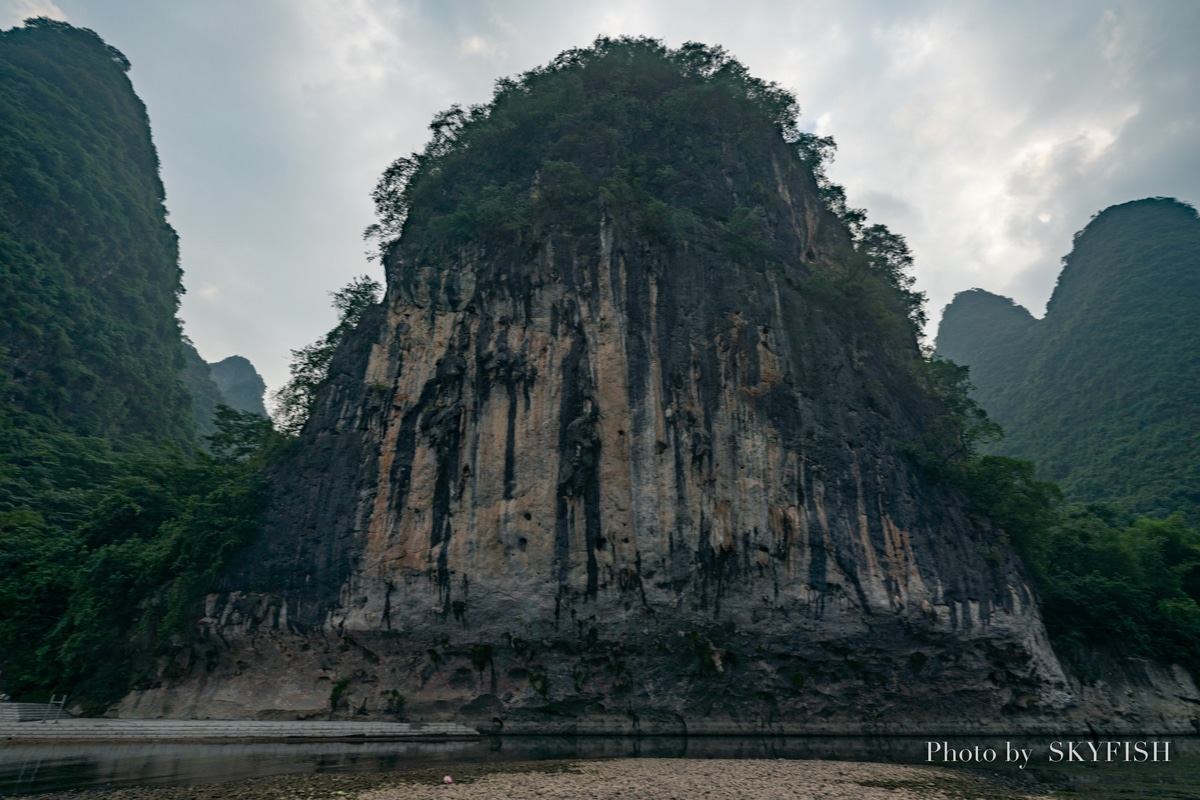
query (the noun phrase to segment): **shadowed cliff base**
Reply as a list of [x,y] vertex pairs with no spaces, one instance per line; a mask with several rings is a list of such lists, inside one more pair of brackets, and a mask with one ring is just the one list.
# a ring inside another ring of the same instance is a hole
[[582,732],[1040,731],[1090,720],[1119,729],[1191,730],[1192,711],[1176,695],[1198,696],[1188,677],[1145,665],[1138,689],[1084,687],[1065,676],[1048,643],[1032,590],[1002,530],[968,509],[963,493],[929,467],[970,455],[969,419],[954,415],[915,339],[921,304],[903,270],[911,260],[902,239],[872,225],[823,176],[831,142],[798,132],[794,97],[754,78],[719,49],[604,39],[513,80],[500,81],[490,106],[439,114],[426,152],[396,161],[376,190],[388,293],[341,343],[295,448],[273,469],[270,506],[256,539],[209,597],[193,635],[163,661],[155,684],[126,698],[121,714],[282,718],[364,715],[416,720],[459,719],[487,730]]

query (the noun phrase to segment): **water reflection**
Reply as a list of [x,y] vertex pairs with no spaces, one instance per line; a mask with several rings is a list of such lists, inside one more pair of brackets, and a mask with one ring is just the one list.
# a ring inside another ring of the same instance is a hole
[[[363,743],[251,744],[25,745],[0,746],[0,796],[90,787],[153,784],[187,785],[285,774],[343,772],[378,772],[417,768],[440,764],[559,759],[600,759],[624,757],[663,758],[810,759],[871,761],[919,764],[928,763],[927,737],[561,737],[508,736],[485,737],[475,741]],[[1035,754],[1031,767],[1045,767],[1052,738],[937,737],[951,749],[992,748],[1003,755],[1006,747],[1025,748]],[[1195,770],[1200,761],[1200,739],[1172,737],[1172,768]],[[1005,765],[983,764],[989,769]]]

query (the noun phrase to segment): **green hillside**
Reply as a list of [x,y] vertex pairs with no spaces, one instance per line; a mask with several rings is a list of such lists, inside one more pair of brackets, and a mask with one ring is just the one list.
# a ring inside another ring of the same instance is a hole
[[216,430],[218,408],[223,405],[240,412],[252,413],[264,418],[268,417],[264,402],[266,388],[263,380],[249,361],[243,357],[234,355],[215,363],[206,363],[192,343],[185,336],[184,349],[185,364],[181,377],[191,397],[193,414],[197,433],[203,438],[211,436]]
[[[0,33],[0,644],[0,691],[31,701],[67,691],[97,712],[152,668],[152,655],[186,619],[192,601],[253,527],[262,504],[263,445],[273,437],[269,419],[215,407],[221,398],[204,362],[182,338],[176,311],[182,289],[175,232],[168,223],[147,114],[126,76],[128,61],[93,32],[42,18]],[[197,420],[211,434],[211,454],[197,447]],[[195,409],[184,378],[198,388]]]
[[997,452],[1037,462],[1039,477],[1059,483],[1069,501],[1110,503],[1129,512],[1161,516],[1183,509],[1193,523],[1200,521],[1200,280],[1200,220],[1192,206],[1168,198],[1152,198],[1115,206],[1099,214],[1077,235],[1043,319],[1037,320],[1010,300],[979,290],[960,293],[946,309],[936,342],[938,354],[970,367],[975,398],[1005,430],[1006,438],[992,447]]
[[1027,461],[1010,461],[1017,467],[1059,484],[1069,505],[1056,506],[1054,484],[1030,482],[1029,502],[1017,505],[1010,529],[1038,580],[1046,625],[1061,653],[1087,661],[1085,644],[1120,654],[1146,656],[1200,670],[1200,470],[1200,281],[1200,221],[1191,205],[1155,197],[1112,207],[1097,215],[1076,237],[1043,320],[1037,320],[1011,300],[977,289],[958,294],[944,312],[937,339],[937,354],[969,367],[974,396],[1007,433],[991,450]]
[[163,192],[145,110],[126,77],[127,60],[93,33],[48,20],[34,20],[25,26],[0,33],[0,309],[0,391],[7,407],[56,420],[77,434],[96,436],[141,436],[184,443],[194,439],[190,402],[178,375],[184,361],[176,315],[181,285],[175,232],[166,221]]

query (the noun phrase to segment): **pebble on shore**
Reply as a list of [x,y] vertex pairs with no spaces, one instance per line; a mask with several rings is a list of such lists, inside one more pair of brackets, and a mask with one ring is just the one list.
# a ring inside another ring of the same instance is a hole
[[462,783],[441,787],[413,784],[400,784],[361,793],[358,800],[489,800],[493,798],[539,798],[546,800],[699,800],[723,798],[751,798],[755,800],[897,800],[971,797],[1016,800],[1030,796],[988,786],[971,775],[937,768],[823,761],[753,760],[624,759],[611,761],[577,762],[567,772],[490,773],[469,784]]
[[446,781],[431,769],[400,773],[287,775],[228,783],[181,787],[145,786],[38,796],[38,800],[62,798],[97,800],[304,800],[490,800],[494,798],[528,798],[548,800],[710,800],[745,797],[754,800],[930,800],[968,798],[975,800],[1027,800],[1032,797],[974,774],[933,767],[834,761],[683,759],[620,759],[607,761],[502,763],[461,765],[452,781]]

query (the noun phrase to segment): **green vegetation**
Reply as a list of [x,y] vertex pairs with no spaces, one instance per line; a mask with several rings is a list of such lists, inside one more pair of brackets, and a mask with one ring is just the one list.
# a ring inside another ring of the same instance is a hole
[[210,378],[218,390],[224,403],[232,408],[241,411],[256,413],[262,416],[268,416],[264,403],[265,383],[249,360],[241,356],[233,355],[213,364],[206,364]]
[[181,374],[183,382],[192,398],[192,407],[197,433],[202,437],[208,437],[215,432],[216,411],[219,406],[225,405],[236,410],[254,413],[264,417],[268,416],[264,405],[265,383],[249,361],[241,356],[231,356],[219,362],[210,364],[204,361],[188,337],[183,336],[185,366]]
[[[264,469],[289,440],[265,416],[217,405],[206,451],[130,438],[114,441],[77,435],[54,420],[5,406],[0,411],[0,522],[0,640],[10,645],[0,657],[5,690],[17,697],[35,699],[68,689],[90,711],[99,713],[128,690],[148,685],[157,655],[170,654],[172,634],[181,633],[236,552],[254,533],[266,503]],[[333,296],[343,321],[322,340],[331,356],[341,338],[374,299],[379,286],[363,277]]]
[[[412,211],[440,244],[452,245],[480,234],[505,237],[529,233],[535,219],[591,231],[602,199],[642,203],[652,219],[671,209],[685,210],[688,186],[707,181],[704,171],[715,164],[705,144],[732,136],[741,144],[752,140],[756,132],[738,132],[747,118],[772,126],[782,136],[795,138],[798,109],[794,96],[777,86],[750,77],[744,67],[719,49],[690,43],[673,52],[650,39],[598,39],[591,48],[565,51],[550,64],[513,79],[500,79],[491,104],[466,109],[456,106],[436,116],[430,127],[433,135],[424,152],[397,160],[388,168],[373,194],[380,221],[366,232],[382,240],[384,252],[399,238]],[[673,145],[683,145],[695,159],[670,158],[672,164],[689,162],[686,174],[666,162]]]
[[[265,416],[216,404],[206,448],[187,448],[142,437],[84,436],[49,415],[32,413],[8,404],[0,406],[0,636],[6,647],[0,658],[4,691],[26,700],[68,690],[92,712],[100,712],[130,689],[148,685],[156,656],[170,653],[172,637],[198,615],[198,604],[242,545],[249,541],[265,508],[265,467],[289,440]],[[310,379],[302,396],[306,404],[326,377],[330,357],[366,308],[377,300],[379,285],[361,277],[333,296],[340,324],[316,345],[297,352],[292,376]],[[345,686],[334,687],[334,706]],[[396,696],[391,705],[402,708],[403,698]]]
[[1079,644],[1087,643],[1185,665],[1196,673],[1200,667],[1200,531],[1188,526],[1180,512],[1163,519],[1135,518],[1103,506],[1072,506],[1061,513],[1057,524],[1042,543],[1043,552],[1036,565],[1043,588],[1044,614],[1048,629],[1059,645],[1066,645],[1068,654]]
[[721,49],[691,42],[674,51],[649,38],[598,38],[590,48],[566,51],[546,66],[497,83],[491,103],[465,109],[455,106],[433,118],[431,139],[423,152],[399,159],[387,169],[373,193],[379,221],[365,232],[380,242],[380,255],[386,259],[404,237],[406,261],[451,271],[466,247],[473,252],[528,248],[561,233],[576,241],[597,236],[603,219],[616,217],[635,221],[640,235],[663,249],[701,248],[718,251],[734,262],[756,270],[795,270],[796,254],[784,251],[768,222],[780,199],[761,185],[745,196],[734,196],[728,181],[732,159],[771,171],[770,161],[783,153],[811,171],[821,194],[848,227],[847,247],[813,279],[812,291],[825,292],[913,335],[923,320],[922,295],[912,291],[911,256],[903,239],[880,225],[867,226],[864,210],[847,208],[844,190],[826,178],[826,167],[835,149],[832,139],[802,132],[798,126],[799,107],[794,96],[780,86],[751,77],[744,66]]
[[330,705],[331,711],[336,712],[341,704],[342,698],[352,681],[348,678],[341,678],[332,685],[330,699]]
[[821,137],[807,133],[798,133],[792,146],[800,158],[812,170],[817,183],[819,196],[848,228],[854,248],[840,254],[842,269],[838,272],[817,274],[810,282],[815,288],[836,291],[842,298],[885,326],[900,324],[905,330],[919,332],[927,320],[924,308],[926,294],[913,290],[915,279],[910,273],[914,261],[905,239],[881,224],[867,225],[867,210],[848,206],[845,189],[828,178],[827,169],[836,151],[836,144],[832,137]]
[[995,520],[1008,532],[1030,568],[1040,590],[1046,626],[1060,654],[1072,658],[1082,644],[1121,654],[1148,657],[1167,663],[1178,663],[1200,673],[1200,530],[1188,526],[1181,512],[1163,519],[1137,518],[1103,505],[1059,505],[1060,492],[1054,484],[1032,480],[1033,464],[999,456],[987,456],[967,487],[975,509]]
[[1059,485],[1036,478],[1034,462],[980,452],[1003,435],[974,399],[967,369],[936,357],[920,365],[933,392],[941,398],[945,413],[927,432],[924,441],[911,445],[908,451],[932,480],[953,482],[968,496],[968,512],[979,525],[995,525],[1023,558],[1042,596],[1044,621],[1059,652],[1070,657],[1083,645],[1180,664],[1200,673],[1200,531],[1188,526],[1181,512],[1162,519],[1138,518],[1107,505],[1065,505]]
[[1112,207],[1099,214],[1077,235],[1042,321],[1008,300],[979,290],[959,294],[946,310],[937,338],[938,353],[970,367],[975,398],[1008,434],[990,449],[996,453],[1035,461],[1041,478],[1058,482],[1070,502],[1109,503],[1123,511],[1161,518],[1182,510],[1191,525],[1200,524],[1200,406],[1195,402],[1200,381],[1200,321],[1195,312],[1200,293],[1200,220],[1192,206],[1167,198],[1152,198]]
[[1061,489],[1054,483],[1034,479],[1034,463],[1002,456],[976,455],[955,464],[948,476],[969,496],[968,510],[979,523],[994,523],[1022,556],[1042,594],[1044,618],[1057,645],[1090,644],[1112,647],[1114,630],[1126,634],[1116,640],[1131,653],[1171,659],[1200,667],[1200,637],[1194,637],[1183,650],[1174,647],[1160,613],[1200,616],[1198,585],[1188,577],[1193,566],[1200,565],[1200,532],[1188,530],[1180,514],[1164,520],[1122,518],[1104,506],[1063,505]]
[[178,375],[184,364],[179,325],[175,315],[181,288],[175,232],[166,221],[163,191],[145,110],[126,77],[127,60],[90,31],[39,18],[0,34],[0,309],[0,399],[7,406],[48,418],[82,436],[135,436],[186,443],[195,441],[190,401]]
[[[182,289],[175,233],[168,224],[146,113],[126,77],[129,62],[92,32],[40,18],[0,34],[0,370],[0,632],[3,690],[23,700],[68,691],[97,711],[142,680],[155,657],[195,611],[194,604],[255,528],[264,503],[263,465],[280,440],[267,419],[222,408],[206,366],[183,339],[175,314]],[[197,450],[196,420],[209,420],[210,454]],[[207,393],[196,396],[196,410],[180,376]]]
[[[1195,369],[1194,353],[1167,339],[1172,329],[1185,342],[1196,337],[1169,290],[1179,291],[1187,276],[1175,270],[1181,254],[1179,235],[1196,221],[1194,210],[1175,202],[1155,200],[1106,211],[1080,236],[1045,321],[1039,323],[1009,300],[977,291],[961,294],[947,312],[938,341],[939,352],[976,354],[979,374],[990,384],[987,391],[973,387],[966,368],[936,358],[927,364],[935,391],[942,396],[946,415],[911,452],[935,478],[953,481],[967,493],[971,513],[998,526],[1022,555],[1040,590],[1047,627],[1060,652],[1070,657],[1083,645],[1180,664],[1200,673],[1200,531],[1189,525],[1185,512],[1194,513],[1196,454],[1181,445],[1196,441],[1200,426],[1182,410],[1183,398],[1176,384]],[[1178,236],[1150,249],[1168,260],[1156,268],[1168,287],[1146,287],[1115,244],[1147,224],[1159,223],[1158,234],[1173,232]],[[1073,461],[1063,488],[1035,475],[1034,462],[983,451],[1050,453]],[[1011,438],[1003,441],[975,398],[1009,413]],[[1127,317],[1133,312],[1157,317],[1161,333],[1147,341],[1149,322]],[[1064,499],[1101,498],[1111,490],[1110,503],[1064,504]],[[1121,297],[1107,297],[1103,287],[1120,276]],[[1120,460],[1092,462],[1088,453],[1122,453]],[[1106,319],[1120,332],[1116,339],[1095,329]],[[1102,378],[1100,383],[1082,382],[1080,372],[1089,368]],[[1126,336],[1140,363],[1121,349],[1120,336]],[[1148,393],[1135,402],[1133,384],[1140,380]],[[1119,441],[1108,441],[1104,435],[1118,428],[1126,432]],[[1016,425],[1030,426],[1042,439],[1035,440]],[[1166,431],[1182,438],[1182,442],[1163,442]],[[1073,405],[1076,410],[1065,418],[1054,416]],[[1047,420],[1058,419],[1059,430],[1049,430]],[[1114,304],[1127,318],[1113,316]],[[1174,502],[1180,510],[1163,513]]]
[[317,392],[328,382],[330,364],[341,343],[355,327],[367,309],[379,302],[382,289],[379,283],[364,275],[356,278],[340,290],[331,294],[339,319],[338,324],[320,340],[299,350],[293,350],[289,381],[274,394],[276,417],[282,430],[291,434],[298,434],[309,417]]
[[181,377],[192,399],[192,410],[197,432],[201,437],[207,437],[215,432],[215,416],[218,406],[228,403],[210,375],[210,365],[204,361],[190,340],[184,336],[184,356],[185,364]]
[[18,448],[5,447],[3,464],[19,467],[18,479],[9,474],[0,487],[0,639],[7,644],[0,660],[7,692],[29,699],[69,689],[97,712],[141,681],[154,656],[193,615],[193,607],[234,553],[254,532],[265,502],[263,466],[280,439],[267,418],[219,407],[210,453],[185,454],[176,446],[148,446],[118,452],[104,439],[78,437],[66,432],[9,427],[19,438]]

